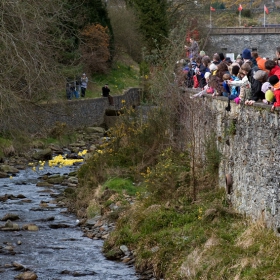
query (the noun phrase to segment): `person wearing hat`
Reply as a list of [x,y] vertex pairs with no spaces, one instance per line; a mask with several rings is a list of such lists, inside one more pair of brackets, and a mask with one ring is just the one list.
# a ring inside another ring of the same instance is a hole
[[215,72],[217,69],[217,65],[216,65],[213,63],[211,63],[209,67],[210,72],[213,74],[215,74]]
[[278,76],[274,75],[272,75],[269,79],[269,83],[273,86],[275,99],[276,99],[276,102],[274,102],[272,108],[271,106],[271,111],[275,111],[273,110],[277,107],[280,107],[280,84]]
[[253,76],[254,79],[259,81],[263,84],[265,81],[266,83],[268,78],[268,74],[267,72],[262,70],[259,70],[255,72]]
[[225,62],[229,67],[232,63],[231,58],[230,57],[226,57],[224,61],[225,61]]
[[273,104],[275,101],[273,90],[272,88],[273,88],[271,84],[269,82],[265,82],[265,84],[264,82],[261,89],[262,91],[265,95],[265,99],[263,99],[263,102],[266,104]]
[[243,63],[242,59],[241,54],[238,54],[236,58],[235,63],[237,63],[240,67]]
[[81,97],[85,97],[86,89],[87,89],[88,79],[85,73],[84,72],[81,78]]
[[252,69],[254,67],[258,67],[256,60],[254,59],[253,58],[251,54],[251,51],[250,50],[246,48],[246,49],[243,50],[242,55],[243,61],[244,63],[248,62],[250,63],[251,61],[252,65]]
[[199,56],[203,58],[206,54],[205,55],[205,51],[201,50],[199,54]]

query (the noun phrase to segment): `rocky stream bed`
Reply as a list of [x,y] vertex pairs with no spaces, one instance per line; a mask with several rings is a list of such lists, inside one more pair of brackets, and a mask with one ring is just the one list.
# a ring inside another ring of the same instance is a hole
[[12,157],[0,163],[0,269],[0,280],[20,279],[33,280],[33,279],[54,280],[74,279],[93,280],[98,279],[106,280],[112,279],[117,280],[150,279],[150,274],[142,275],[137,275],[133,267],[134,261],[133,253],[124,245],[120,247],[121,257],[119,262],[108,260],[102,254],[103,241],[114,228],[114,224],[104,220],[101,215],[82,222],[73,215],[69,213],[63,200],[63,193],[65,189],[77,186],[78,182],[76,171],[81,161],[69,166],[49,165],[46,159],[50,159],[57,155],[65,154],[70,159],[83,159],[83,155],[79,155],[84,149],[95,150],[93,139],[98,142],[103,136],[102,128],[91,128],[90,133],[86,133],[84,138],[66,148],[51,146],[47,149],[38,149],[29,157]]

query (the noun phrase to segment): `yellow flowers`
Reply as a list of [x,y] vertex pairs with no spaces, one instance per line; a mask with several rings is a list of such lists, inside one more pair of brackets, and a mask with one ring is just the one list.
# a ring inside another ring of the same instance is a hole
[[79,156],[84,156],[87,152],[87,150],[84,150],[78,153]]
[[203,211],[201,207],[199,207],[198,212],[198,220],[201,220],[202,219],[202,215]]

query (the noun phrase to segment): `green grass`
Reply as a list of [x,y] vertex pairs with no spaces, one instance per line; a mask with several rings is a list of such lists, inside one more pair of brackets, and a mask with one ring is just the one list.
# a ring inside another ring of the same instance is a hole
[[[123,91],[131,87],[139,87],[140,76],[139,72],[139,68],[138,64],[133,61],[130,58],[123,55],[123,56],[114,62],[111,68],[108,73],[104,74],[100,74],[88,75],[89,80],[85,98],[96,98],[101,97],[102,87],[106,84],[108,84],[111,91],[110,94],[113,95],[119,95],[123,94]],[[74,77],[78,74],[75,73],[82,73],[82,70],[74,68],[68,71],[64,71],[64,75],[70,77]],[[62,88],[58,92],[59,96],[65,99],[66,95],[64,87],[65,83],[62,83]],[[75,100],[75,97],[72,98]]]
[[[199,195],[199,203],[191,203],[186,200],[182,202],[180,208],[175,206],[176,202],[171,200],[168,207],[164,204],[150,205],[141,202],[118,220],[117,229],[105,243],[105,250],[112,250],[116,245],[125,244],[137,253],[136,264],[137,268],[153,266],[155,274],[159,276],[163,274],[165,280],[172,279],[248,279],[279,279],[280,271],[279,265],[280,258],[279,253],[280,243],[273,231],[266,228],[261,224],[253,224],[224,204],[224,189],[214,190],[208,189]],[[187,276],[183,268],[192,272],[191,277]]]
[[124,90],[130,87],[139,87],[139,71],[138,66],[134,64],[128,65],[117,61],[108,74],[97,74],[92,77],[92,81],[88,91],[87,92],[88,97],[101,97],[101,90],[104,85],[108,84],[111,91],[110,94],[113,95],[118,95],[122,94]]
[[103,190],[105,188],[116,191],[119,194],[123,194],[124,192],[129,195],[134,196],[137,194],[135,193],[142,191],[142,189],[134,185],[132,181],[129,179],[117,178],[113,178],[106,181],[103,186]]

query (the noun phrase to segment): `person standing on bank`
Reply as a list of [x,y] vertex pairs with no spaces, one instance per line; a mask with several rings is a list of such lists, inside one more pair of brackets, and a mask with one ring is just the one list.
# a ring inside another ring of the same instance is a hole
[[86,90],[88,82],[88,79],[85,73],[84,72],[81,78],[81,97],[85,97]]
[[109,105],[113,105],[113,99],[111,95],[110,97],[110,90],[108,86],[108,84],[105,84],[103,88],[102,86],[102,95],[103,97],[107,97],[109,102]]

